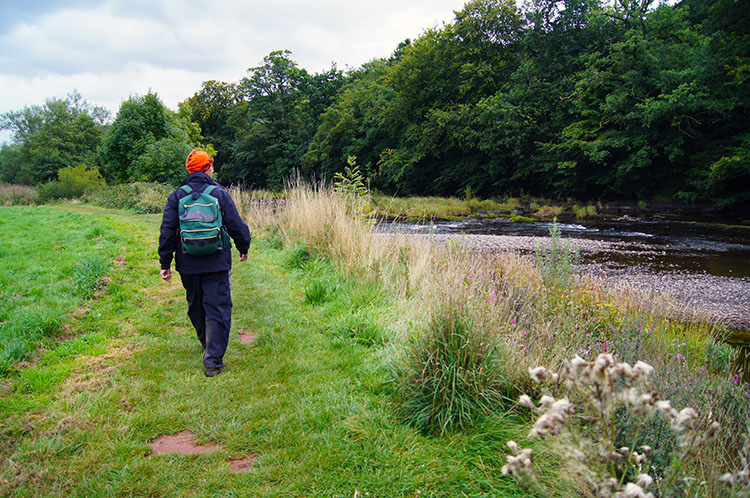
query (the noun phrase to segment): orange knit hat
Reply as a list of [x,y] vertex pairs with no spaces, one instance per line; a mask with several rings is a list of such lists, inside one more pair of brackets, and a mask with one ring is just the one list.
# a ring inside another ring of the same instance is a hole
[[189,173],[193,173],[199,171],[206,171],[213,165],[213,160],[207,152],[196,149],[195,148],[188,156],[186,162],[186,167]]

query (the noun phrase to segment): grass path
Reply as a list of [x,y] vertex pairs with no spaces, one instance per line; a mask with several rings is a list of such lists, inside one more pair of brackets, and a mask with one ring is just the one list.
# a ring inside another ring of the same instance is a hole
[[[507,438],[518,438],[525,428],[518,420],[493,420],[471,432],[438,439],[425,437],[395,420],[389,401],[386,368],[378,349],[336,337],[332,331],[338,315],[356,306],[356,282],[340,282],[336,296],[327,304],[316,306],[304,302],[302,271],[286,267],[287,253],[254,240],[247,263],[236,262],[233,271],[234,322],[224,373],[209,380],[203,374],[199,344],[185,314],[186,306],[177,274],[169,285],[159,281],[156,251],[159,217],[84,206],[62,206],[116,231],[123,240],[124,264],[115,267],[108,290],[68,324],[77,333],[16,375],[0,381],[0,496],[268,496],[372,496],[527,496],[510,478],[500,478]],[[194,432],[200,443],[221,445],[222,450],[196,455],[150,455],[149,441],[186,430]],[[250,473],[232,473],[228,461],[253,454],[258,456]],[[242,330],[259,334],[253,345],[241,344],[237,337]]]

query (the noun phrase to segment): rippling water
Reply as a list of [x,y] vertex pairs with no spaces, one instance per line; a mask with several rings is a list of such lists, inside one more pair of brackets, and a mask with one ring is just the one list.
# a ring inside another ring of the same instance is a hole
[[[617,243],[617,250],[583,254],[583,263],[603,264],[612,269],[638,266],[651,273],[684,272],[739,278],[750,277],[750,228],[729,226],[682,220],[652,219],[654,220],[628,221],[610,220],[559,223],[563,237],[599,240]],[[438,221],[431,224],[407,223],[391,224],[390,227],[417,233],[456,233],[537,236],[542,237],[548,235],[552,222],[512,222],[501,219],[484,220],[470,219],[453,221]]]

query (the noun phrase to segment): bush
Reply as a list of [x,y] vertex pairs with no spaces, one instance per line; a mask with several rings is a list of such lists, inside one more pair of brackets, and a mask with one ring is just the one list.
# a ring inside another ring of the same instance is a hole
[[508,399],[510,388],[499,373],[501,369],[496,365],[499,355],[499,345],[481,333],[457,305],[449,305],[445,311],[434,317],[428,329],[409,345],[406,357],[392,371],[401,413],[406,422],[426,433],[445,434],[455,429],[468,427],[498,408],[499,404]]
[[63,168],[58,171],[58,180],[46,183],[39,186],[39,199],[44,202],[54,199],[66,199],[79,198],[85,195],[99,193],[105,189],[106,184],[97,167],[90,168],[84,164],[77,165],[79,166]]
[[3,183],[0,183],[0,205],[8,206],[21,205],[36,205],[39,199],[39,196],[36,188],[28,186]]
[[174,189],[172,186],[164,184],[143,182],[130,183],[111,186],[98,194],[91,197],[92,201],[102,206],[107,207],[132,210],[138,213],[146,214],[151,213],[162,213],[168,196]]

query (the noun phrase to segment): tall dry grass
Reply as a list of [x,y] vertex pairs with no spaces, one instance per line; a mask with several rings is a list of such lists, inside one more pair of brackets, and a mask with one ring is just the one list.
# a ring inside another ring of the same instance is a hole
[[[546,286],[533,259],[512,252],[480,253],[461,240],[440,244],[427,235],[417,236],[391,231],[373,233],[367,220],[352,215],[343,198],[327,185],[308,185],[298,182],[288,187],[284,201],[269,200],[264,196],[234,188],[230,191],[244,218],[257,231],[278,230],[287,246],[300,240],[313,252],[327,257],[347,273],[380,282],[410,310],[410,318],[422,317],[427,320],[432,311],[459,297],[472,305],[466,307],[491,337],[517,346],[520,366],[565,359],[572,353],[585,354],[587,349],[604,347],[632,323],[638,323],[650,330],[671,328],[669,317],[691,321],[692,326],[680,322],[680,333],[702,338],[716,335],[717,327],[703,316],[665,296],[625,287],[608,287],[604,281],[577,280],[570,290]],[[668,342],[657,350],[661,353]]]
[[35,205],[39,202],[39,198],[37,190],[35,187],[4,183],[0,183],[0,205],[8,206],[19,205]]
[[[232,193],[249,224],[280,237],[286,247],[301,242],[314,254],[324,256],[345,273],[381,284],[396,302],[392,327],[396,335],[388,353],[397,362],[405,356],[407,340],[429,329],[439,311],[457,304],[473,326],[472,334],[494,342],[503,352],[492,367],[501,369],[503,378],[521,392],[533,393],[540,388],[529,380],[528,369],[540,365],[555,367],[575,355],[590,359],[603,352],[611,352],[624,361],[644,360],[656,368],[656,384],[679,405],[696,405],[706,413],[722,413],[722,424],[735,433],[747,430],[748,408],[741,385],[730,385],[731,354],[717,365],[707,366],[706,349],[715,344],[719,328],[712,322],[666,296],[622,287],[607,286],[605,282],[574,278],[572,285],[555,285],[543,280],[533,259],[510,252],[491,254],[477,252],[460,240],[444,244],[425,236],[374,232],[369,221],[350,211],[344,198],[328,186],[296,184],[289,186],[283,203],[274,203],[237,190]],[[699,465],[706,472],[729,466],[739,447],[728,434]],[[660,441],[667,447],[672,441]]]

